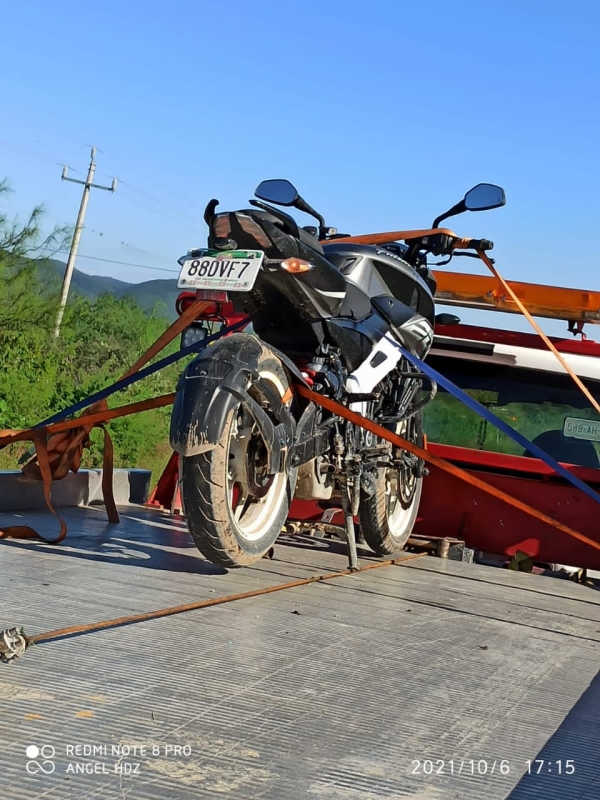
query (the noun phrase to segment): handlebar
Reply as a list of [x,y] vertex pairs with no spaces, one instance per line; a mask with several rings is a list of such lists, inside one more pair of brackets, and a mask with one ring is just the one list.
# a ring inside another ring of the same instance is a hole
[[492,241],[485,239],[458,239],[453,244],[453,249],[471,249],[485,251],[491,250],[495,247]]
[[[483,252],[493,249],[494,245],[492,241],[485,239],[460,238],[452,230],[435,228],[431,229],[396,231],[384,233],[340,237],[335,239],[336,244],[348,244],[352,243],[364,245],[383,245],[403,241],[411,248],[417,250],[424,249],[437,256],[442,255],[451,255],[452,251],[458,249],[468,249]],[[328,244],[332,241],[325,239],[321,244]]]
[[455,250],[459,249],[468,250],[483,251],[492,250],[494,246],[492,241],[485,239],[480,239],[460,238],[450,232],[439,232],[429,236],[423,237],[419,240],[414,240],[417,247],[423,247],[434,255],[438,256],[443,255],[450,255]]

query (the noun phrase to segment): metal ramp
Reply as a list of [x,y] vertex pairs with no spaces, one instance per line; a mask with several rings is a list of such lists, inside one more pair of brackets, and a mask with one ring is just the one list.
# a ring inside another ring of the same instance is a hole
[[[13,800],[122,800],[187,800],[191,798],[357,800],[489,800],[538,798],[596,800],[600,795],[600,765],[596,756],[600,734],[600,593],[570,582],[425,557],[415,561],[209,609],[41,644],[0,673],[0,770],[3,797]],[[227,572],[205,562],[190,541],[183,522],[156,511],[122,506],[120,526],[110,526],[101,507],[65,511],[70,533],[60,547],[6,540],[0,543],[0,602],[2,627],[21,623],[29,634],[276,584],[347,566],[344,547],[313,539],[281,538],[273,557],[250,568]],[[39,530],[53,530],[54,520],[44,512],[27,512],[27,519]],[[527,761],[545,759],[540,774],[526,775]],[[16,514],[3,514],[0,523],[17,523]]]

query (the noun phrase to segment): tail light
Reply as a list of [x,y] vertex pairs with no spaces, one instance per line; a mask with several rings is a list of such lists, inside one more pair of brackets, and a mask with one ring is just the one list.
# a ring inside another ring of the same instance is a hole
[[223,303],[228,301],[228,294],[226,291],[208,290],[197,290],[196,295],[197,300],[213,301]]
[[175,308],[178,315],[181,316],[196,300],[196,292],[183,292],[178,295],[175,304]]
[[176,311],[179,316],[185,312],[192,304],[198,301],[209,303],[199,314],[199,318],[212,317],[218,315],[220,308],[220,304],[228,302],[228,295],[226,291],[204,290],[198,290],[195,292],[183,292],[178,295],[175,304]]

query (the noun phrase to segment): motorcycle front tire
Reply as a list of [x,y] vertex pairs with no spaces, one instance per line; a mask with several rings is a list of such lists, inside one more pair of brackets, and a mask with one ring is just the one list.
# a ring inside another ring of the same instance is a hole
[[[367,544],[374,553],[380,556],[390,555],[403,549],[411,534],[417,518],[421,496],[423,478],[417,475],[403,476],[400,471],[380,468],[375,482],[376,490],[370,497],[365,495],[361,497],[359,512],[360,530]],[[422,414],[418,413],[412,418],[396,426],[395,432],[421,446],[423,442]]]

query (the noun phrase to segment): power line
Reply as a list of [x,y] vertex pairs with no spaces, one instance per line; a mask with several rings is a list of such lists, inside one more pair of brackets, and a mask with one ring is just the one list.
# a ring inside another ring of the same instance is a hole
[[162,207],[168,208],[171,212],[176,213],[186,218],[195,224],[199,223],[199,219],[167,203],[162,200],[158,199],[149,193],[134,186],[131,183],[120,180],[121,184],[144,196],[153,202],[158,204]]
[[120,247],[124,247],[142,254],[165,261],[172,264],[174,260],[172,256],[168,257],[137,246],[128,242],[123,241],[120,237],[116,238],[110,235],[105,234],[104,231],[99,231],[86,227],[85,232],[86,236],[92,234],[119,245]]
[[[55,157],[24,147],[20,145],[16,145],[10,142],[4,140],[0,140],[0,146],[6,147],[22,153],[24,153],[36,159],[41,160],[54,165],[58,163]],[[78,170],[72,170],[76,172]]]
[[[200,216],[196,218],[144,191],[127,182],[121,181],[121,184],[141,195],[146,197],[161,208],[155,208],[138,200],[134,201],[139,205],[173,222],[177,221],[182,226],[182,219],[174,219],[172,214],[176,214],[190,222],[198,225],[201,221]],[[39,160],[54,164],[59,163],[54,156],[0,139],[0,145],[22,153]],[[106,259],[79,254],[80,258],[99,261],[136,268],[178,274],[179,270],[165,269],[123,261]],[[171,262],[171,259],[136,246],[127,242],[119,241],[121,246],[131,248],[152,257]],[[157,183],[153,182],[160,190],[191,204],[189,200]],[[115,238],[98,231],[85,228],[86,232],[102,236],[117,242]],[[124,197],[128,197],[126,191]],[[131,196],[129,201],[133,202]],[[60,161],[61,166],[65,165]]]
[[[189,229],[191,222],[198,226],[201,221],[200,216],[197,220],[180,211],[172,210],[161,201],[152,197],[146,193],[136,189],[129,184],[120,179],[120,183],[127,190],[132,190],[137,192],[150,198],[154,206],[135,197],[131,196],[127,197],[126,193],[121,194],[123,198],[129,199],[130,202],[147,209],[151,212],[163,217],[172,223],[174,222],[182,226],[185,225]],[[160,208],[154,207],[159,205]]]
[[195,206],[200,207],[197,201],[193,201],[188,198],[184,196],[174,192],[156,181],[152,181],[152,184],[162,191],[167,193],[176,198],[183,201],[186,206]]
[[[153,212],[173,221],[172,214],[176,214],[190,222],[197,224],[201,221],[200,211],[197,218],[155,197],[149,193],[136,187],[129,183],[121,180],[121,184],[143,196],[147,197],[153,203],[161,207],[160,210],[143,203],[138,200],[137,204]],[[0,140],[0,145],[14,150],[27,155],[33,158],[47,162],[47,163],[65,165],[64,161],[57,160],[57,158],[45,153],[11,143],[5,140]],[[162,191],[167,193],[184,201],[186,205],[192,205],[191,201],[153,181],[153,184]],[[167,209],[171,213],[164,213]]]
[[[175,192],[153,179],[149,179],[147,174],[141,174],[128,167],[128,171],[135,176],[147,181],[162,192],[165,192],[183,202],[186,207],[191,206],[200,208],[198,201],[194,201],[178,192]],[[105,177],[109,177],[107,174]]]
[[[90,256],[81,254],[78,254],[78,258],[80,258],[119,265],[123,265],[143,269],[179,274],[179,270],[175,270],[163,268],[159,268],[146,265],[136,264],[129,262],[122,261]],[[65,251],[58,251],[64,253]]]

